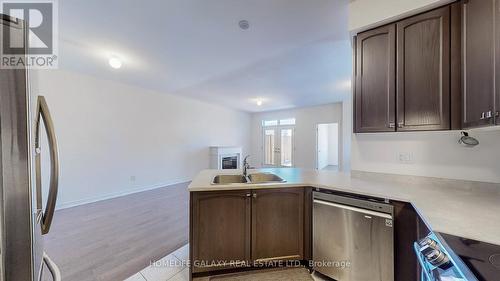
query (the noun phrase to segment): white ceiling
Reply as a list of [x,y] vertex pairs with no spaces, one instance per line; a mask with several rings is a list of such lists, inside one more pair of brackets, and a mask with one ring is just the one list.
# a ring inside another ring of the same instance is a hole
[[[136,0],[59,0],[60,58],[60,67],[163,92],[195,98],[251,112],[271,110],[329,103],[342,100],[348,95],[351,70],[351,54],[347,22],[347,0]],[[122,69],[114,70],[109,67],[107,60],[110,55],[120,56],[124,62]],[[237,23],[243,19],[248,20],[251,27],[247,30],[241,30]],[[255,98],[261,98],[265,101],[261,107],[256,105]]]

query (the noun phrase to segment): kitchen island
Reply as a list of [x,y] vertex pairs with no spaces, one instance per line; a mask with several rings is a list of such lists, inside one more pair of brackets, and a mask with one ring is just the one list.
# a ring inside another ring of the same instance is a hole
[[[407,261],[398,266],[398,270],[409,271],[396,273],[396,276],[406,276],[415,267],[407,262],[414,258],[411,246],[422,230],[418,223],[419,218],[432,230],[500,245],[500,226],[497,222],[500,211],[500,185],[496,184],[443,179],[358,172],[349,173],[296,169],[258,169],[248,173],[267,172],[275,174],[286,180],[286,182],[253,184],[239,183],[224,185],[215,185],[211,182],[216,175],[227,174],[237,174],[237,171],[204,170],[192,182],[189,187],[191,195],[191,220],[190,229],[191,257],[196,260],[200,248],[215,251],[222,250],[215,244],[207,248],[200,247],[198,238],[203,237],[204,241],[218,237],[224,237],[224,232],[233,231],[232,239],[240,238],[220,245],[242,245],[239,249],[233,246],[223,250],[239,252],[221,254],[241,257],[241,261],[257,261],[310,260],[311,256],[310,250],[311,230],[310,224],[311,192],[316,189],[376,198],[391,202],[395,207],[395,235],[396,262]],[[261,248],[258,252],[266,255],[254,257],[256,249],[255,237],[268,234],[279,230],[285,248],[274,250],[293,254],[281,256],[272,254],[276,243],[260,242]],[[200,232],[200,219],[210,220],[211,215],[200,211],[200,202],[204,203],[207,210],[226,208],[222,213],[230,212],[232,216],[218,216],[216,220],[202,226],[204,232]],[[274,229],[262,229],[256,234],[256,220],[266,220],[262,225],[271,225],[276,222],[275,218],[266,216],[266,212],[277,213],[285,220]],[[194,273],[228,268],[224,266],[194,268]],[[249,197],[261,198],[261,192],[265,197],[264,204]],[[206,230],[209,225],[216,225],[208,236]],[[217,201],[204,199],[217,197]],[[255,211],[264,209],[258,216]],[[213,258],[221,253],[212,253]],[[292,228],[283,230],[284,226]],[[196,253],[193,258],[193,247]],[[411,212],[420,214],[415,216]]]

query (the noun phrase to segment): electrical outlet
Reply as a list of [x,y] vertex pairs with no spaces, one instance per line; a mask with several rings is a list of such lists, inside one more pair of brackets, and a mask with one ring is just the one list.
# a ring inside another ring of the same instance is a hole
[[414,163],[414,156],[412,152],[400,152],[398,156],[399,162],[402,163],[406,164],[410,164]]

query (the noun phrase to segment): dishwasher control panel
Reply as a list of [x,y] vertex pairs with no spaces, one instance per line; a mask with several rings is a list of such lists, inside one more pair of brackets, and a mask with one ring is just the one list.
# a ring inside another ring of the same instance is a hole
[[321,192],[313,192],[313,198],[323,200],[329,201],[333,201],[337,203],[356,207],[374,211],[379,212],[387,213],[388,214],[393,215],[394,211],[394,207],[392,205],[373,200],[363,199],[358,198],[339,195],[330,193]]

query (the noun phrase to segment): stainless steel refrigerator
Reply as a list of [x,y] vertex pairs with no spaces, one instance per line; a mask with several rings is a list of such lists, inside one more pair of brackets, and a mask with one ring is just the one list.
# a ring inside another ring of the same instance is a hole
[[[56,205],[59,173],[58,154],[54,126],[44,97],[29,91],[29,72],[25,69],[0,69],[0,236],[1,240],[0,251],[1,258],[0,269],[0,281],[25,281],[54,280],[61,280],[59,269],[44,251],[43,238],[50,230]],[[5,43],[7,31],[9,35],[9,40],[24,40],[18,42],[27,42],[27,30],[23,21],[1,14],[2,43]],[[41,162],[42,157],[50,157],[50,185],[42,187]],[[46,200],[42,200],[42,189],[48,189]],[[46,138],[48,145],[41,147],[41,137]]]

